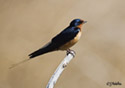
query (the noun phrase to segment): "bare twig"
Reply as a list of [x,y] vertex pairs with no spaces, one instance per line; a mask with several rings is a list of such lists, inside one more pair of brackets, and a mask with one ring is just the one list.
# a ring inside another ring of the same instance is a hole
[[56,70],[50,79],[46,87],[47,88],[54,88],[54,86],[56,83],[56,82],[65,68],[68,64],[73,58],[75,56],[75,52],[71,50],[71,51],[67,53],[67,55],[57,68]]

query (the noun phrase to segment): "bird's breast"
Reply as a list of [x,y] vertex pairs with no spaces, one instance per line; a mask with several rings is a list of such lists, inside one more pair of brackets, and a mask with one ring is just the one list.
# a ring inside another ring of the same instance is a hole
[[74,41],[78,41],[80,39],[81,35],[81,31],[79,31],[79,32],[74,39],[76,40]]
[[75,37],[71,40],[65,44],[60,47],[59,49],[62,50],[66,50],[73,46],[76,42],[77,43],[81,36],[81,31],[75,36],[77,37]]

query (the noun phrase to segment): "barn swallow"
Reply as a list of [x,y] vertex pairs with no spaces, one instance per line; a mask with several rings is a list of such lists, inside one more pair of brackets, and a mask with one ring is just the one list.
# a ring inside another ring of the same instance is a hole
[[79,19],[73,19],[75,20],[71,21],[70,25],[61,32],[55,36],[55,37],[51,39],[51,41],[41,48],[34,52],[30,54],[29,53],[29,57],[30,59],[43,54],[53,51],[60,50],[64,50],[68,51],[70,50],[70,46],[71,47],[76,43],[77,43],[81,36],[81,28],[83,24],[87,22],[88,21],[86,21]]

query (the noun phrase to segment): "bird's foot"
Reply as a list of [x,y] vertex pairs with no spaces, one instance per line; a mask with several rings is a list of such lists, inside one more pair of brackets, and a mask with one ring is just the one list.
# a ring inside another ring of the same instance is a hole
[[74,50],[68,49],[67,50],[67,55],[70,54],[74,55],[72,56],[75,57],[75,53],[76,54]]

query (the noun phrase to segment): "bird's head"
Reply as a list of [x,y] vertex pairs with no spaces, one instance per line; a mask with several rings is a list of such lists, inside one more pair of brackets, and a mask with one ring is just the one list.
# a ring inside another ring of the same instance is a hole
[[80,19],[74,19],[70,24],[70,26],[75,27],[80,27],[81,29],[82,24],[87,23],[88,22]]

